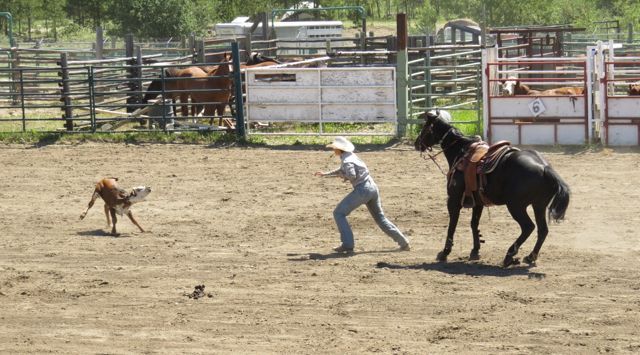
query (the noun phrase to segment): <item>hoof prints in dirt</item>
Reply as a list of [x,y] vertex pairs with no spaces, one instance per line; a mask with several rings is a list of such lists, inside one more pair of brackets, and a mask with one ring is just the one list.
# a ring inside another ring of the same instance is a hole
[[204,293],[205,285],[196,285],[194,290],[192,293],[186,294],[185,295],[191,299],[198,299],[206,296],[210,298],[214,296],[210,293]]

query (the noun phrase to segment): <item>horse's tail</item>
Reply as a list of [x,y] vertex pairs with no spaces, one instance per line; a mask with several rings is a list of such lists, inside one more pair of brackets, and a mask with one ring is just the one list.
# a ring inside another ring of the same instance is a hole
[[564,219],[565,213],[568,207],[570,199],[570,188],[551,166],[547,165],[544,169],[544,177],[557,188],[548,210],[550,219],[552,219],[557,222]]

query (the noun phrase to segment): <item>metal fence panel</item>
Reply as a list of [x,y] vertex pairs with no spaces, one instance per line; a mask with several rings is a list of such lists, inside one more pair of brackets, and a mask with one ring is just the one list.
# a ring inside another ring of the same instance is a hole
[[[389,67],[341,67],[339,68],[254,68],[246,70],[247,112],[247,120],[249,124],[261,122],[317,123],[320,127],[318,134],[327,134],[321,127],[327,123],[391,123],[395,126],[397,121],[395,83],[395,68]],[[396,132],[385,132],[385,136]],[[351,132],[352,136],[359,132]]]

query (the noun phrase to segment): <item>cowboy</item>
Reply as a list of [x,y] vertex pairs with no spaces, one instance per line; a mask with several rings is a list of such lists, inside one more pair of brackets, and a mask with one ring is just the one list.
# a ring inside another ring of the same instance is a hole
[[367,208],[380,228],[397,243],[402,251],[410,251],[410,246],[408,240],[396,226],[386,218],[383,212],[378,187],[371,176],[367,167],[363,161],[353,153],[355,146],[344,137],[337,137],[326,147],[333,149],[335,155],[341,158],[341,167],[329,172],[318,171],[313,175],[323,177],[339,177],[352,183],[353,189],[337,206],[333,213],[341,238],[342,244],[334,249],[337,253],[352,253],[354,249],[354,240],[352,231],[346,217],[359,206],[365,204]]

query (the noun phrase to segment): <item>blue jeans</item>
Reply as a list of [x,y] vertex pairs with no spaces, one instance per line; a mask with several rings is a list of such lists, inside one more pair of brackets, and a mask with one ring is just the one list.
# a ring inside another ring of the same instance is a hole
[[342,245],[348,248],[354,248],[354,239],[352,231],[346,217],[354,210],[361,205],[365,204],[370,213],[379,227],[397,243],[401,246],[405,246],[409,243],[407,239],[394,224],[385,217],[382,208],[377,185],[370,178],[369,180],[356,186],[352,192],[351,192],[338,204],[333,213],[341,237]]

